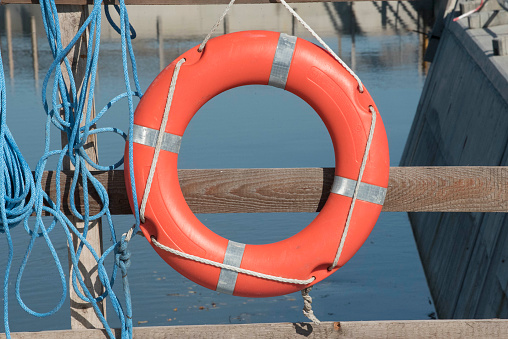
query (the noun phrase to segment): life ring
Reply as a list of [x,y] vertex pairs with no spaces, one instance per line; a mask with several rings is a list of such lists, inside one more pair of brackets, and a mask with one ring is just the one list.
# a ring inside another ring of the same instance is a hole
[[[167,142],[160,152],[141,229],[144,235],[163,259],[182,275],[207,288],[246,297],[265,297],[282,295],[298,291],[324,279],[346,263],[357,251],[368,237],[381,211],[389,175],[389,157],[387,137],[382,121],[377,118],[372,143],[346,239],[338,265],[332,271],[328,269],[337,251],[351,202],[351,191],[355,187],[371,124],[372,115],[369,109],[376,106],[367,91],[360,92],[356,80],[326,51],[307,41],[279,33],[263,31],[247,31],[224,35],[210,40],[202,53],[194,47],[177,59],[186,58],[178,77],[164,138]],[[335,156],[335,174],[334,189],[317,217],[304,229],[295,235],[279,242],[261,245],[239,244],[215,234],[198,220],[188,206],[180,188],[177,171],[178,143],[188,124],[199,108],[216,95],[235,87],[253,84],[271,85],[283,88],[306,101],[319,115],[328,129],[333,143]],[[176,61],[160,73],[147,90],[137,107],[134,118],[133,168],[139,203],[145,187],[154,152],[153,136],[158,134]],[[315,281],[305,286],[268,280],[226,270],[183,258],[160,249],[152,244],[152,237],[165,246],[202,258],[276,276],[305,280],[315,276]],[[126,188],[131,186],[129,175],[125,174]],[[132,195],[128,189],[130,202],[132,208]]]

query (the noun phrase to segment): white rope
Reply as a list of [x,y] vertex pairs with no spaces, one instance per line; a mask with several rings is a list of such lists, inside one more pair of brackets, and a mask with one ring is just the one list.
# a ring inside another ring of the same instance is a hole
[[340,258],[347,236],[352,215],[352,214],[359,190],[369,153],[374,133],[376,122],[376,113],[373,106],[369,106],[372,116],[371,124],[366,146],[359,173],[352,199],[349,211],[347,217],[346,222],[339,246],[334,260],[332,264],[327,270],[331,270],[335,268]]
[[129,231],[123,234],[122,233],[122,237],[124,237],[125,242],[129,242],[131,239],[133,235],[134,230],[136,226],[135,223],[129,230]]
[[294,17],[314,36],[319,42],[348,72],[354,77],[358,84],[358,88],[361,93],[363,93],[364,89],[363,85],[360,79],[338,55],[327,45],[324,41],[295,11],[287,4],[285,0],[279,0]]
[[301,292],[304,303],[303,314],[310,320],[315,324],[318,325],[321,323],[319,319],[315,316],[313,311],[312,308],[312,298],[310,295],[310,291],[312,290],[313,286],[309,286],[311,287],[304,288]]
[[[348,65],[327,45],[324,41],[303,19],[287,4],[285,0],[279,0],[292,15],[309,31],[328,52],[345,68],[347,72],[351,74],[358,84],[358,89],[362,94],[364,90],[363,84],[360,79]],[[206,44],[222,21],[236,0],[231,0],[225,10],[214,25],[197,50],[200,52],[203,50]]]
[[172,101],[176,85],[177,80],[181,65],[185,62],[185,58],[181,58],[178,62],[175,67],[172,77],[169,90],[164,113],[163,117],[159,131],[156,145],[153,159],[151,165],[140,208],[140,219],[143,224],[145,220],[144,215],[148,198],[152,183],[159,154],[161,149],[162,143]]
[[181,257],[201,263],[228,270],[264,279],[293,284],[306,285],[314,281],[316,277],[312,277],[306,280],[292,279],[275,276],[261,273],[217,262],[192,255],[179,251],[161,244],[152,236],[151,239],[154,244],[159,248],[163,250]]
[[220,24],[232,6],[234,4],[235,0],[231,0],[223,13],[219,18],[212,28],[211,30],[200,45],[198,49],[198,52],[202,52],[206,44],[211,37],[214,32]]

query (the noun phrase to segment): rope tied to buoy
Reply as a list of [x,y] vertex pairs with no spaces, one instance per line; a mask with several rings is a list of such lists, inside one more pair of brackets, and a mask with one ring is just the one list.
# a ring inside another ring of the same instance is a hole
[[322,322],[314,315],[314,313],[312,309],[312,297],[310,296],[310,292],[314,286],[310,286],[301,290],[301,294],[304,302],[303,313],[307,318],[317,325],[318,325]]
[[[292,14],[303,27],[309,31],[314,38],[332,55],[335,60],[341,64],[347,72],[351,74],[358,84],[358,89],[360,93],[363,93],[364,89],[363,83],[358,76],[328,45],[296,12],[291,6],[289,6],[285,0],[279,0],[282,5]],[[237,0],[231,0],[217,21],[213,26],[210,31],[199,46],[198,51],[201,52],[205,49],[206,44],[227,14],[235,2]]]
[[287,278],[271,275],[265,274],[258,272],[237,267],[217,262],[182,252],[166,246],[158,242],[155,237],[151,236],[151,242],[159,248],[170,253],[180,256],[180,257],[216,267],[229,270],[235,272],[244,274],[260,278],[285,283],[295,284],[302,285],[307,285],[315,280],[314,276],[305,280]]
[[348,233],[353,211],[355,204],[357,200],[361,182],[366,166],[367,161],[371,146],[375,128],[376,124],[376,112],[373,106],[368,106],[372,117],[371,124],[361,164],[358,177],[356,181],[355,187],[347,217],[344,229],[335,258],[334,259],[328,270],[334,269],[337,265],[343,250],[346,238]]

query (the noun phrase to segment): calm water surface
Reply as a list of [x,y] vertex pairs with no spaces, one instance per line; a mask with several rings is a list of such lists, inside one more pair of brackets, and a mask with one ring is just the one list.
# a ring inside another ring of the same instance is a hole
[[[324,126],[316,114],[305,102],[291,94],[275,88],[260,86],[247,86],[223,93],[206,104],[192,121],[183,139],[179,162],[181,168],[334,167],[332,144]],[[326,321],[410,319],[429,319],[434,311],[407,217],[405,213],[383,213],[367,242],[348,264],[331,277],[316,285],[312,293],[316,317]],[[256,299],[233,297],[205,289],[179,275],[163,262],[142,237],[135,237],[131,243],[132,263],[129,273],[134,309],[134,324],[142,326],[266,322],[297,322],[306,320],[301,311],[302,303],[299,293],[274,298]],[[420,63],[420,43],[417,34],[404,31],[397,35],[365,34],[355,36],[354,59],[356,70],[377,104],[388,134],[392,167],[398,164],[424,81]],[[29,36],[19,34],[14,37],[16,67],[14,80],[7,81],[8,123],[23,153],[33,169],[42,152],[44,115],[40,102],[41,80],[37,85],[33,79]],[[227,214],[199,215],[199,219],[218,234],[236,241],[257,244],[278,241],[298,232],[314,219],[315,213]],[[61,293],[56,270],[46,246],[41,242],[35,248],[23,279],[22,296],[27,303],[37,311],[47,311],[53,307]],[[100,107],[122,90],[122,82],[119,47],[115,41],[105,41],[102,48],[96,103]],[[30,317],[19,307],[12,292],[10,302],[11,331],[25,331],[69,328],[70,316],[68,302],[56,315],[43,319]],[[158,45],[155,38],[135,42],[142,88],[146,88],[159,71]],[[123,155],[123,140],[114,136],[102,136],[98,139],[102,164],[115,162]],[[165,42],[165,60],[176,58],[175,50],[182,52],[199,42],[198,38],[182,41],[167,38]],[[127,118],[125,107],[121,104],[111,110],[101,123],[105,126],[116,126],[126,130]],[[18,267],[29,239],[18,226],[13,232],[16,253],[14,267]],[[42,80],[51,58],[46,42],[42,37],[39,41],[40,75]],[[61,260],[66,263],[67,251],[63,232],[58,230],[51,234]],[[343,33],[339,47],[346,62],[351,63],[352,38],[350,34]],[[123,234],[132,224],[132,216],[116,216],[115,221],[118,232]],[[335,51],[339,49],[337,35],[329,35],[324,38]],[[2,35],[3,66],[8,70],[5,39]],[[111,325],[119,326],[110,306],[108,310]],[[0,246],[0,258],[6,258],[6,246]],[[105,229],[104,242],[109,245],[111,235]],[[54,148],[58,147],[59,137],[55,132]],[[15,272],[10,282],[14,290]],[[5,267],[5,259],[1,259],[0,267]]]

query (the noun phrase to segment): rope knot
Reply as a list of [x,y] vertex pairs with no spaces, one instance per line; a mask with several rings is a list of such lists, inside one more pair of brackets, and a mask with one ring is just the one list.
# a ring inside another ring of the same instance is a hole
[[129,268],[131,264],[130,260],[131,254],[129,250],[128,249],[128,243],[122,236],[122,240],[117,243],[115,247],[115,261],[116,265],[122,269],[123,272]]
[[312,298],[310,295],[310,291],[311,291],[313,286],[312,286],[302,289],[301,291],[302,297],[304,301],[303,314],[310,320],[315,324],[319,326],[320,322],[314,314],[312,308]]

